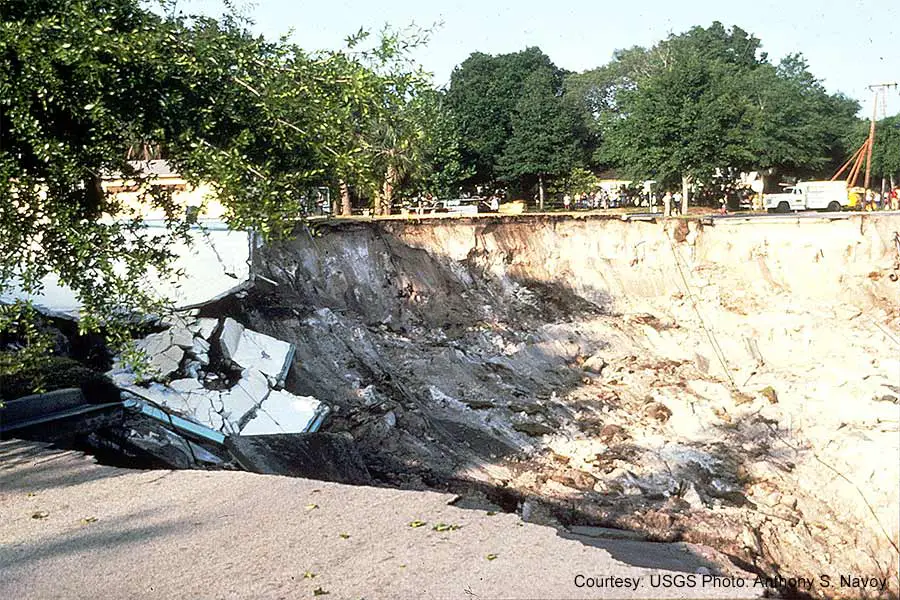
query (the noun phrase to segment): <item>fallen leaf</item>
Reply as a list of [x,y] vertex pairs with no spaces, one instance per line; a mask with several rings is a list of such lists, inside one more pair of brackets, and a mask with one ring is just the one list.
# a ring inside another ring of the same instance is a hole
[[48,517],[49,516],[49,512],[45,511],[35,511],[31,516],[32,519],[43,519]]
[[423,526],[427,524],[427,522],[419,520],[415,520],[411,522],[410,521],[409,526],[413,528],[418,528]]
[[320,587],[318,588],[317,588],[313,591],[313,595],[316,596],[328,595],[330,592],[327,591]]
[[495,511],[489,511],[485,514],[487,514],[487,516],[494,516],[498,513]]
[[488,561],[492,561],[498,558],[498,554],[491,553],[486,556],[486,558]]
[[452,531],[460,529],[461,527],[460,525],[440,523],[433,526],[433,530],[439,532]]
[[316,575],[316,574],[309,571],[306,571],[303,576],[304,579],[311,579],[317,576]]
[[343,539],[349,539],[350,537],[350,535],[346,533],[340,533],[339,536]]
[[318,504],[312,503],[313,504],[309,504],[304,507],[308,510],[311,510],[319,508]]
[[97,517],[91,516],[92,517],[88,517],[81,519],[81,523],[84,524],[88,524],[96,522],[98,519]]

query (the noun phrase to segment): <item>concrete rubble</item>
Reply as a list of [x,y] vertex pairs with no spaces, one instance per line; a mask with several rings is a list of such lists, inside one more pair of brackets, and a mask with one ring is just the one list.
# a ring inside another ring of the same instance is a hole
[[294,349],[293,345],[247,329],[233,319],[229,317],[224,320],[220,337],[220,343],[222,354],[226,359],[241,367],[258,370],[269,377],[273,377],[277,386],[283,385],[293,357]]
[[282,388],[294,355],[294,345],[246,328],[230,317],[223,320],[208,318],[180,318],[166,330],[151,334],[136,342],[136,348],[146,356],[146,373],[118,364],[107,374],[120,389],[142,400],[179,415],[211,430],[226,435],[257,435],[309,433],[318,429],[329,408],[314,397],[295,395]]

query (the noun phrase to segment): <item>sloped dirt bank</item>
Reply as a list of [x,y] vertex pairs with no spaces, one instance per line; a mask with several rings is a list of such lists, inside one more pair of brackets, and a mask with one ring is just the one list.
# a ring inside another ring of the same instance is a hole
[[845,220],[787,218],[755,222],[629,222],[593,217],[580,219],[539,217],[341,223],[300,230],[295,239],[260,249],[256,257],[258,272],[279,285],[256,291],[241,307],[246,325],[298,345],[288,389],[328,400],[336,408],[329,430],[350,432],[360,445],[370,471],[383,481],[404,487],[434,487],[464,492],[464,503],[492,502],[517,507],[528,521],[627,528],[660,540],[683,540],[710,545],[763,574],[808,577],[851,575],[885,578],[885,591],[815,586],[802,592],[823,597],[897,594],[900,379],[900,292],[896,216],[856,216]]

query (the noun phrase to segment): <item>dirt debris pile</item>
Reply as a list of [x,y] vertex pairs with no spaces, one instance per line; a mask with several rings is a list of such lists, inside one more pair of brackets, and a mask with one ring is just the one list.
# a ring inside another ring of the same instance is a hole
[[891,216],[862,216],[841,220],[788,218],[765,222],[715,221],[626,222],[601,218],[543,217],[331,224],[260,251],[257,268],[278,286],[256,292],[243,306],[244,321],[255,329],[296,345],[295,364],[285,385],[291,392],[330,399],[336,405],[329,429],[351,433],[362,449],[369,469],[380,480],[406,487],[443,487],[511,509],[517,506],[528,520],[574,526],[608,526],[635,530],[653,539],[695,542],[713,546],[747,568],[807,576],[846,571],[882,577],[897,571],[898,517],[898,423],[900,310],[899,257],[895,241],[900,220]]

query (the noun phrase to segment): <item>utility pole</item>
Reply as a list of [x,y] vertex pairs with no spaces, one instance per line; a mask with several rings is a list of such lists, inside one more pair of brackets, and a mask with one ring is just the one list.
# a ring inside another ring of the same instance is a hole
[[878,94],[885,91],[889,88],[897,88],[898,84],[894,82],[892,83],[886,83],[869,85],[868,89],[874,92],[873,99],[873,110],[868,141],[868,146],[866,152],[866,167],[864,183],[865,194],[868,194],[870,186],[871,167],[873,146],[875,139],[875,125],[877,118]]

